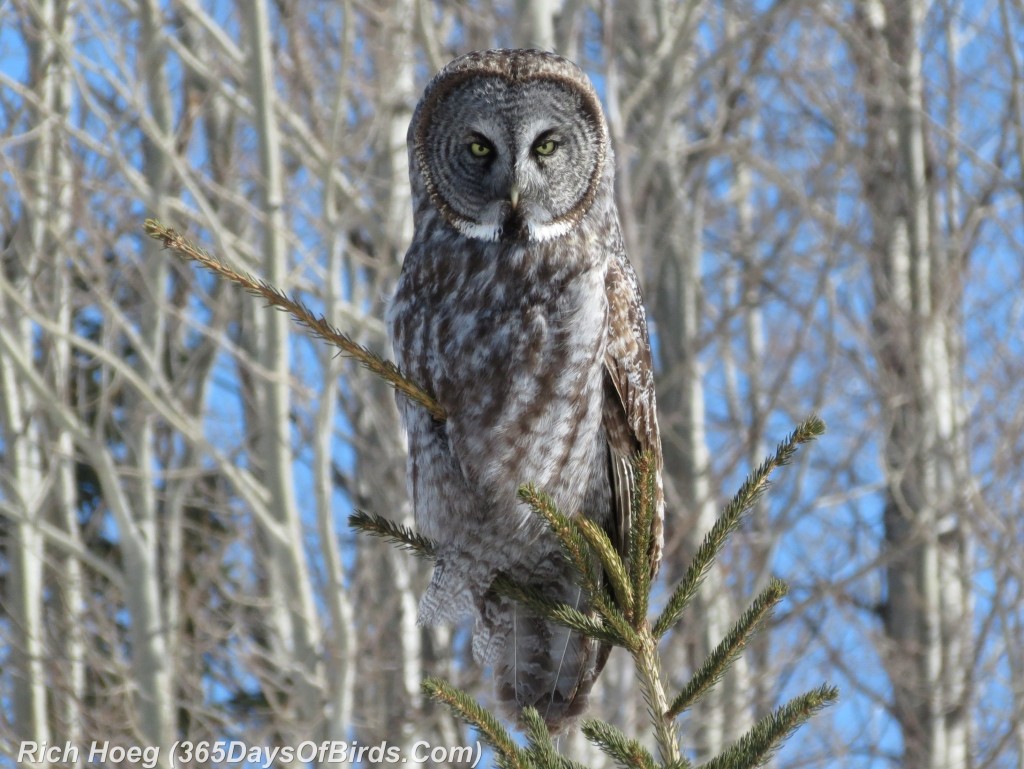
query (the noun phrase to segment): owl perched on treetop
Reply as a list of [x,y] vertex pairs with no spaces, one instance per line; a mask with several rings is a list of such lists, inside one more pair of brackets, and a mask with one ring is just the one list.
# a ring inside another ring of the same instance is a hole
[[[529,704],[536,707],[554,732],[582,712],[609,650],[497,594],[490,586],[498,571],[586,612],[590,609],[553,535],[516,493],[527,482],[546,492],[565,514],[586,516],[601,525],[624,554],[630,525],[631,460],[641,450],[652,450],[662,465],[648,333],[636,277],[624,251],[613,190],[613,159],[604,115],[592,84],[578,66],[557,55],[531,50],[496,50],[466,54],[450,63],[427,85],[407,133],[416,233],[404,260],[389,319],[396,360],[406,374],[429,390],[449,415],[441,423],[420,407],[399,399],[408,435],[408,481],[418,529],[439,545],[432,580],[419,606],[419,621],[425,625],[474,618],[472,651],[479,664],[493,666],[497,699],[513,717]],[[659,494],[650,567],[655,571],[661,556],[663,504],[658,473]]]

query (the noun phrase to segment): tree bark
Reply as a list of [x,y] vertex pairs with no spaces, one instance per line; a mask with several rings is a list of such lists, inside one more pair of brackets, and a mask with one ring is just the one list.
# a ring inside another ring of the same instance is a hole
[[963,436],[963,397],[956,375],[963,334],[959,314],[963,278],[958,262],[946,259],[933,214],[933,190],[927,166],[921,63],[921,38],[925,3],[863,3],[856,18],[866,43],[859,73],[868,110],[868,147],[861,175],[872,223],[870,264],[874,289],[874,324],[880,402],[888,428],[884,435],[884,469],[887,481],[884,521],[888,562],[883,624],[890,644],[885,658],[893,688],[893,708],[903,736],[904,765],[910,769],[957,769],[968,766],[967,734],[972,608],[965,586],[970,573],[970,541],[966,526],[968,481]]
[[[262,370],[259,389],[260,411],[255,415],[261,464],[265,472],[274,522],[285,537],[266,536],[269,549],[264,567],[268,570],[272,624],[282,651],[291,659],[295,669],[285,673],[295,691],[289,714],[293,720],[296,738],[321,721],[324,696],[320,656],[322,632],[312,594],[302,526],[295,497],[291,424],[291,347],[289,337],[289,319],[282,313],[260,311],[256,319],[257,336],[250,340]],[[261,185],[259,199],[261,218],[261,276],[273,285],[287,291],[290,286],[284,212],[283,171],[278,124],[268,2],[261,0],[241,3],[238,8],[246,20],[251,48],[251,92],[259,150]]]

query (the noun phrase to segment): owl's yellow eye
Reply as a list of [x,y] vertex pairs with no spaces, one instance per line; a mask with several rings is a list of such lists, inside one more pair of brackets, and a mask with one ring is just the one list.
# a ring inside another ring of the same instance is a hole
[[469,148],[473,156],[480,158],[488,156],[491,152],[491,147],[481,142],[472,142]]
[[534,151],[541,156],[550,156],[555,150],[557,145],[554,140],[550,139],[535,146]]

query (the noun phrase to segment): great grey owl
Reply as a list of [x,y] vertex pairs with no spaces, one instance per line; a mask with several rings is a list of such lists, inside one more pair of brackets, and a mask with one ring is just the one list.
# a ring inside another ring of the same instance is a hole
[[[557,600],[590,610],[553,536],[516,494],[527,481],[548,493],[564,513],[590,517],[606,529],[621,550],[627,540],[633,455],[653,449],[660,469],[661,453],[647,325],[635,274],[625,254],[613,191],[613,161],[604,114],[592,84],[578,66],[557,55],[530,50],[494,50],[467,54],[449,63],[426,87],[407,133],[416,233],[404,261],[388,321],[399,367],[433,394],[449,415],[442,423],[411,403],[400,401],[409,441],[408,481],[418,529],[440,545],[432,580],[419,606],[419,622],[429,624],[474,618],[472,651],[479,664],[493,666],[497,699],[513,717],[532,704],[556,733],[583,711],[609,649],[542,619],[497,594],[490,585],[499,570]],[[650,567],[656,571],[662,552],[662,508],[659,473],[659,503]]]

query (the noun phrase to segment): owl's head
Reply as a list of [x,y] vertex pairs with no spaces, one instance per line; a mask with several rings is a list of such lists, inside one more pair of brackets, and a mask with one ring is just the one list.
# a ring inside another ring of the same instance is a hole
[[591,207],[601,185],[609,144],[605,120],[594,88],[580,68],[561,56],[533,50],[495,50],[470,53],[454,60],[432,79],[417,107],[409,132],[413,176],[419,172],[433,203],[451,225],[469,237],[484,240],[547,240],[562,236],[580,222]]

